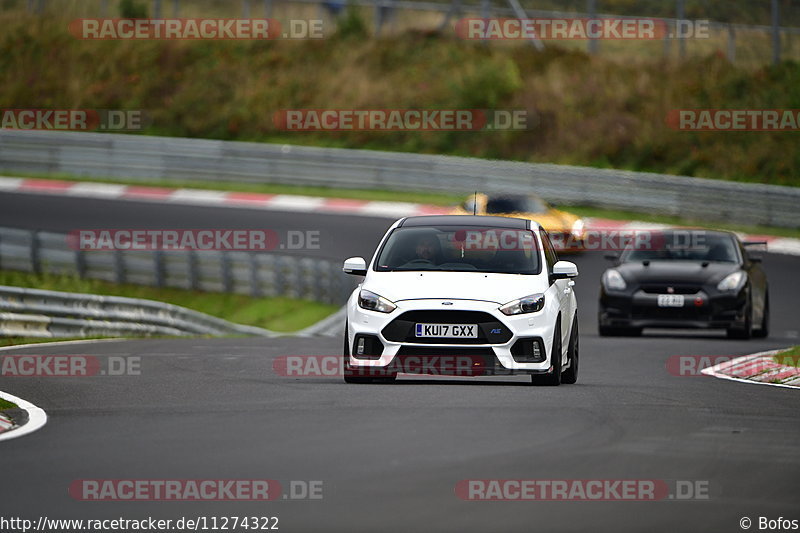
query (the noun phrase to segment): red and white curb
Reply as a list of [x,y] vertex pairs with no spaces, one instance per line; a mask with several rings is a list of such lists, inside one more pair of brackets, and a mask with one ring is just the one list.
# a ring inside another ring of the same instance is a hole
[[2,414],[0,412],[0,433],[2,433],[13,428],[14,426],[13,422]]
[[17,397],[5,392],[0,391],[0,398],[17,405],[17,407],[26,411],[28,415],[28,422],[21,426],[15,427],[7,418],[0,415],[0,441],[8,440],[29,434],[42,428],[47,423],[47,416],[44,410],[23,399]]
[[203,205],[299,212],[314,212],[394,218],[409,216],[447,213],[451,210],[445,207],[403,202],[373,201],[278,194],[207,190],[203,189],[152,187],[43,179],[0,177],[0,192],[43,193],[74,197],[130,200],[191,205]]
[[774,360],[774,356],[785,350],[772,350],[736,358],[701,370],[704,375],[741,382],[795,388],[800,387],[800,368],[781,364]]
[[[376,217],[394,219],[407,216],[447,214],[453,210],[447,207],[405,202],[374,201],[294,195],[208,190],[202,189],[155,187],[55,180],[7,177],[0,176],[0,192],[9,192],[58,195],[71,197],[131,200],[158,203],[257,209],[276,211],[309,212]],[[655,230],[669,227],[668,225],[634,221],[625,221],[595,218],[587,220],[587,229],[596,231]],[[767,241],[768,252],[800,256],[800,239],[740,234],[742,239]]]

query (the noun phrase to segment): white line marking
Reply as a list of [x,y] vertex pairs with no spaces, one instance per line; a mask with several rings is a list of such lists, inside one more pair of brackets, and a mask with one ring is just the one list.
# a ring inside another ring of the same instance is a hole
[[319,197],[288,195],[277,195],[265,204],[269,209],[281,210],[304,211],[314,211],[323,206],[326,199]]
[[0,398],[15,404],[20,408],[28,412],[28,422],[24,425],[18,428],[6,431],[0,434],[0,441],[8,440],[29,434],[42,428],[47,423],[47,416],[45,411],[29,402],[5,392],[0,391]]
[[112,342],[128,340],[138,340],[131,338],[121,337],[119,338],[97,339],[81,339],[61,341],[24,344],[0,347],[0,351],[7,351],[31,347],[50,346],[57,346],[84,343],[91,343]]
[[68,189],[66,193],[71,196],[84,196],[93,197],[116,198],[122,197],[127,189],[127,185],[107,184],[103,183],[79,182]]
[[0,190],[16,190],[20,188],[24,180],[23,178],[4,177],[0,176]]
[[170,196],[166,197],[167,202],[171,202],[195,204],[215,204],[223,205],[226,200],[227,192],[221,191],[215,191],[199,189],[184,189],[176,189]]

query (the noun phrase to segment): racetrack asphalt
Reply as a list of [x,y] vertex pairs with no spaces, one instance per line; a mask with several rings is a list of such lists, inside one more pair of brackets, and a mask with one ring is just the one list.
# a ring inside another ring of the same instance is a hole
[[[4,467],[0,483],[1,516],[64,518],[278,516],[281,531],[741,531],[739,519],[760,517],[800,519],[800,431],[795,390],[741,384],[707,377],[675,377],[665,367],[673,355],[741,355],[796,344],[799,326],[796,311],[800,290],[796,281],[800,258],[767,254],[763,263],[771,284],[772,334],[768,339],[728,340],[719,332],[647,331],[639,338],[599,338],[595,329],[599,276],[607,265],[598,253],[571,256],[581,271],[576,285],[581,333],[580,382],[555,388],[531,387],[524,377],[461,380],[401,377],[395,385],[345,385],[338,377],[287,378],[273,372],[273,359],[282,355],[341,355],[342,338],[208,339],[158,339],[27,347],[0,354],[71,354],[141,358],[141,375],[54,378],[0,377],[0,388],[44,408],[50,418],[42,431],[0,444]],[[354,255],[369,256],[390,221],[378,218],[273,212],[0,194],[0,225],[64,231],[85,228],[260,228],[322,231],[319,250],[302,252],[339,260]],[[291,480],[323,480],[322,501],[230,502],[82,502],[69,497],[68,486],[79,479],[265,479],[278,479],[286,488]],[[642,502],[476,502],[459,500],[453,489],[465,479],[651,479],[708,483],[710,496],[707,500]]]

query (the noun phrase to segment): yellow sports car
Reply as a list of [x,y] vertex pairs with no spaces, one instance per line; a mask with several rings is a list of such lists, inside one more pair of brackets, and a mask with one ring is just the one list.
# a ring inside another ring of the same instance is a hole
[[459,206],[454,209],[453,214],[471,214],[526,218],[537,222],[548,232],[556,249],[563,252],[578,251],[583,249],[585,234],[585,225],[583,220],[578,216],[568,212],[556,209],[534,194],[506,194],[488,195],[479,193],[468,198]]

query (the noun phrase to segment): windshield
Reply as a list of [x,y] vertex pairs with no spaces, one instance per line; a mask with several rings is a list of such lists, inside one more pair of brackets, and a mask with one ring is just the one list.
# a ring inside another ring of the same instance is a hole
[[398,228],[393,231],[382,248],[375,266],[375,271],[470,271],[515,274],[539,274],[540,264],[537,241],[530,230],[452,226],[435,227],[418,227]]
[[622,257],[623,262],[642,261],[646,260],[653,261],[700,261],[738,263],[738,257],[734,240],[730,235],[712,234],[702,231],[670,233],[651,232],[649,238],[640,240],[633,246],[626,249]]
[[532,213],[544,213],[548,211],[548,207],[543,201],[536,197],[532,196],[516,196],[512,197],[503,197],[491,198],[487,201],[486,214]]

